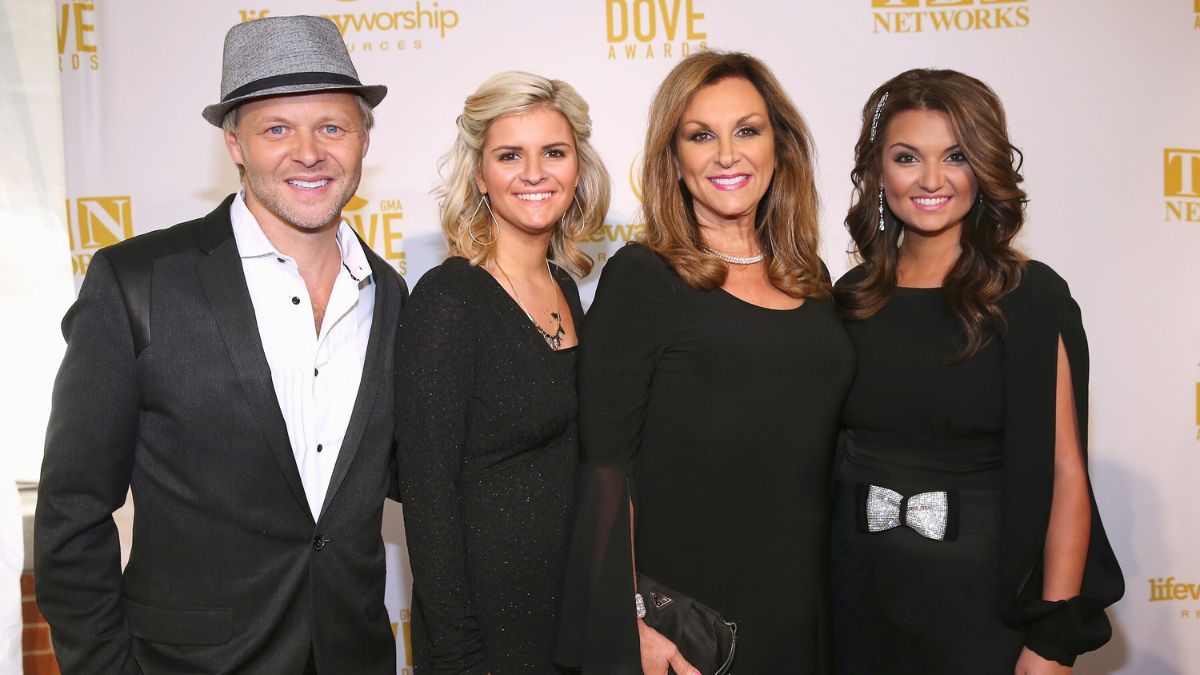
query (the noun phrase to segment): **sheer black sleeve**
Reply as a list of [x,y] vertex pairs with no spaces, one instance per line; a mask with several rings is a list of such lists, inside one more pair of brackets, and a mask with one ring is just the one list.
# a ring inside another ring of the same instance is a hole
[[468,406],[474,385],[474,336],[464,275],[445,265],[430,271],[416,287],[402,315],[396,341],[397,387],[397,445],[399,477],[407,542],[414,583],[414,603],[420,603],[429,638],[431,665],[434,671],[485,675],[488,671],[479,620],[470,595],[466,558],[465,529],[457,484],[467,421]]
[[633,600],[634,582],[630,513],[632,498],[629,476],[636,459],[656,364],[664,348],[671,321],[672,272],[656,254],[635,243],[620,250],[606,264],[582,331],[579,372],[580,431],[583,459],[578,480],[575,524],[569,552],[556,658],[560,664],[582,668],[585,675],[640,675],[642,669]]
[[1098,648],[1111,638],[1111,628],[1104,609],[1124,595],[1123,576],[1105,532],[1093,494],[1091,498],[1091,535],[1080,595],[1067,600],[1053,602],[1042,600],[1043,553],[1053,494],[1055,419],[1055,381],[1060,335],[1070,362],[1081,447],[1086,460],[1089,363],[1087,343],[1077,302],[1072,299],[1065,281],[1042,263],[1031,262],[1020,287],[1002,302],[1008,326],[1005,338],[1006,426],[1001,553],[1001,576],[1006,621],[1026,632],[1026,645],[1042,656],[1071,666],[1078,654]]

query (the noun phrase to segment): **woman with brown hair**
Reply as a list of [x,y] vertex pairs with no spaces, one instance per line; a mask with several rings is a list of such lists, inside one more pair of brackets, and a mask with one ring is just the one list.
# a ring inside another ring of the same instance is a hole
[[643,158],[645,237],[617,252],[606,264],[582,333],[580,364],[580,428],[584,470],[557,653],[561,663],[604,675],[695,673],[696,661],[635,613],[635,578],[648,577],[717,611],[737,625],[737,645],[732,667],[735,673],[821,673],[828,664],[827,571],[830,473],[841,405],[853,371],[853,352],[831,302],[831,287],[818,254],[817,200],[813,180],[811,140],[805,122],[763,63],[745,54],[705,52],[683,59],[668,75],[653,100]]
[[1024,222],[1019,152],[1009,141],[1003,107],[993,91],[977,79],[950,70],[910,70],[879,86],[865,106],[852,177],[856,198],[845,220],[862,263],[839,280],[835,293],[859,358],[855,378],[847,399],[835,493],[833,553],[835,656],[839,673],[1067,673],[1077,654],[1103,645],[1112,632],[1103,610],[1123,593],[1123,580],[1092,499],[1086,468],[1088,354],[1078,308],[1063,280],[1044,264],[1025,259],[1010,243]]
[[412,647],[417,672],[522,675],[557,673],[552,661],[553,637],[569,527],[573,475],[578,459],[575,382],[577,331],[583,313],[572,274],[585,277],[593,263],[578,245],[601,225],[609,203],[609,176],[590,142],[591,126],[587,103],[568,83],[522,72],[503,72],[488,79],[467,100],[457,121],[458,137],[444,164],[449,173],[440,191],[442,228],[449,247],[447,259],[422,277],[404,311],[397,339],[397,433],[400,483],[413,581]]

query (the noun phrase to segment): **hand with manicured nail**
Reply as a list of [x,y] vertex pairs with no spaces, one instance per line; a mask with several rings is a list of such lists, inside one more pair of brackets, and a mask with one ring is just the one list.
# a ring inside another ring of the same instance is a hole
[[639,619],[638,626],[641,651],[642,668],[645,675],[684,675],[701,675],[699,671],[684,658],[674,643]]

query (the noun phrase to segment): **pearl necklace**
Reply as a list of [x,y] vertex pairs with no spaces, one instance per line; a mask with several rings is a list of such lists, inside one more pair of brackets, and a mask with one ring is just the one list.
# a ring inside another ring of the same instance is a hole
[[749,265],[757,263],[765,259],[765,253],[760,253],[753,256],[743,257],[739,257],[726,254],[708,247],[703,247],[704,251],[729,264],[742,265]]

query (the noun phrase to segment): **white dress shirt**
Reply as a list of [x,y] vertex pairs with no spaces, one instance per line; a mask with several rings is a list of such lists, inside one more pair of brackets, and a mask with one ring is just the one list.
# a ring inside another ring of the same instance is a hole
[[339,225],[336,236],[343,263],[334,284],[319,333],[315,329],[311,300],[295,260],[277,251],[246,206],[243,192],[233,201],[230,212],[234,234],[273,383],[313,519],[318,519],[358,392],[372,323],[375,296],[370,267],[360,242],[345,221]]

